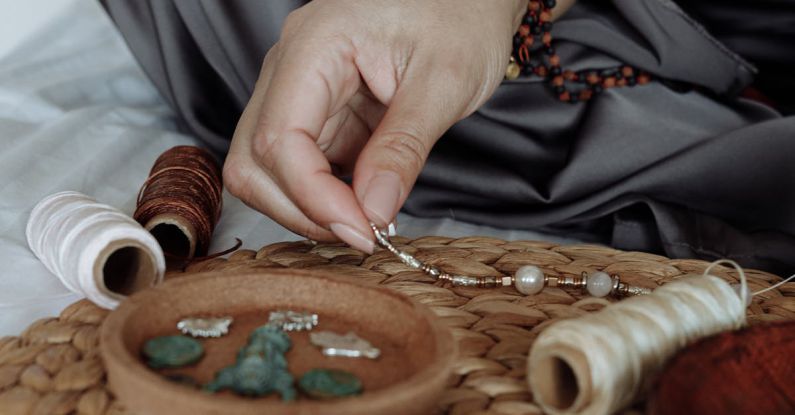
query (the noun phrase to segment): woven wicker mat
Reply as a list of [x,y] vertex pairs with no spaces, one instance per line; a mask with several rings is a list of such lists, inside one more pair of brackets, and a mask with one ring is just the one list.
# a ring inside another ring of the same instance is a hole
[[[337,244],[311,244],[307,242],[285,242],[266,246],[258,251],[243,250],[233,253],[228,260],[219,258],[190,265],[186,273],[214,270],[238,271],[259,268],[284,267],[320,270],[372,284],[380,284],[403,293],[429,306],[451,327],[459,345],[460,355],[450,385],[438,404],[447,414],[541,414],[524,382],[526,357],[531,343],[540,330],[557,319],[574,317],[600,307],[581,300],[584,296],[576,292],[547,287],[540,295],[524,297],[510,288],[494,289],[452,288],[436,285],[425,275],[406,267],[384,250],[369,256]],[[0,338],[0,413],[5,414],[128,414],[104,387],[104,369],[98,354],[98,327],[108,313],[85,300],[66,308],[59,317],[39,320],[18,337]],[[525,263],[537,265],[550,275],[598,270],[620,275],[623,281],[642,286],[654,287],[688,273],[701,273],[708,263],[695,260],[673,260],[660,256],[587,245],[560,246],[544,242],[519,241],[511,242],[485,237],[450,238],[442,237],[425,237],[414,240],[393,237],[394,242],[421,259],[453,273],[481,276],[510,274]],[[795,284],[790,283],[755,298],[748,312],[750,324],[795,319]],[[751,290],[758,290],[778,280],[775,275],[751,270],[748,274]],[[736,282],[734,272],[719,267],[714,274]],[[628,412],[642,412],[641,404]]]

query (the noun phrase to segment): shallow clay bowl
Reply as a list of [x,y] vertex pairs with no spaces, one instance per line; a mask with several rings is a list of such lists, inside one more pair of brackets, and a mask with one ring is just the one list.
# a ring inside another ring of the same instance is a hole
[[[131,296],[106,318],[101,330],[101,352],[107,370],[109,386],[119,400],[134,413],[149,415],[159,414],[190,415],[215,414],[294,414],[357,415],[423,414],[433,412],[450,374],[455,354],[455,347],[450,333],[427,308],[391,290],[361,285],[315,272],[292,270],[260,270],[255,272],[231,273],[210,272],[177,278]],[[360,396],[322,401],[311,400],[301,395],[294,402],[282,402],[278,394],[257,398],[242,397],[229,392],[209,394],[200,389],[168,380],[166,375],[188,375],[202,385],[210,381],[219,369],[234,363],[237,350],[246,344],[249,332],[267,322],[270,311],[285,309],[318,313],[320,323],[314,330],[329,330],[344,334],[351,331],[368,340],[381,350],[381,356],[376,360],[323,356],[319,348],[311,345],[307,332],[290,332],[293,348],[287,353],[288,368],[296,379],[312,368],[342,369],[354,373],[363,381],[364,391]],[[206,355],[196,364],[185,368],[156,371],[147,367],[140,353],[145,341],[156,336],[178,334],[176,324],[183,317],[228,316],[235,318],[228,335],[215,339],[201,339]]]

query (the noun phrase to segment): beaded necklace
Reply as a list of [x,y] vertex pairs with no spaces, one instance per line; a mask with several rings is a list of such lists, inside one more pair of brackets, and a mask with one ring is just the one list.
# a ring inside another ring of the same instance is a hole
[[[518,30],[513,39],[513,52],[506,70],[505,78],[509,80],[517,79],[520,75],[530,76],[534,75],[544,78],[551,88],[561,101],[572,103],[590,100],[594,95],[608,88],[640,85],[647,84],[651,79],[651,75],[630,65],[604,69],[588,69],[577,71],[563,69],[560,64],[560,58],[552,44],[552,16],[551,9],[555,7],[557,0],[530,0],[526,13]],[[533,60],[533,53],[538,57]],[[575,88],[569,87],[577,84]]]
[[438,281],[449,283],[455,286],[486,288],[492,288],[513,286],[521,293],[527,295],[534,295],[539,293],[546,287],[577,288],[586,290],[589,294],[595,297],[604,297],[609,295],[628,296],[649,294],[653,291],[644,287],[633,286],[622,282],[617,275],[611,276],[601,270],[590,273],[583,272],[580,276],[573,275],[557,277],[544,275],[540,268],[530,265],[520,267],[513,276],[493,277],[495,276],[477,277],[449,274],[432,265],[424,263],[407,252],[400,250],[391,243],[388,232],[380,229],[372,222],[370,226],[374,233],[378,245],[392,253],[402,262],[412,268],[422,271]]

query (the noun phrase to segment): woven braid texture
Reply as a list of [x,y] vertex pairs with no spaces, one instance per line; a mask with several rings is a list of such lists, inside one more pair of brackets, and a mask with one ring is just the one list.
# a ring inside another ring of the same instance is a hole
[[[316,244],[300,241],[271,244],[257,251],[241,250],[230,255],[228,259],[218,258],[192,264],[185,270],[186,274],[214,270],[237,271],[283,267],[321,271],[368,284],[381,285],[400,292],[430,307],[451,329],[459,345],[459,355],[449,387],[439,401],[440,413],[456,415],[512,414],[540,414],[524,379],[527,354],[537,333],[556,320],[575,317],[600,308],[580,292],[549,288],[534,296],[522,296],[512,288],[486,289],[441,286],[422,273],[407,267],[385,250],[369,256],[340,244]],[[105,372],[99,356],[98,329],[108,312],[84,300],[65,309],[59,317],[39,320],[18,336],[0,338],[0,413],[5,415],[24,414],[129,414],[105,387]],[[592,245],[558,245],[546,242],[510,241],[484,237],[449,238],[445,237],[425,237],[413,240],[395,237],[392,242],[418,258],[452,273],[475,276],[510,275],[523,265],[537,265],[548,275],[579,274],[583,271],[603,270],[631,284],[653,288],[689,273],[701,273],[709,263],[697,260],[676,260],[644,253],[628,252]],[[747,312],[750,324],[795,319],[795,283],[790,283],[756,297]],[[767,287],[780,279],[768,273],[750,270],[747,274],[752,292]],[[713,273],[732,282],[737,281],[736,274],[727,268],[719,267]],[[642,413],[641,404],[625,413]],[[175,272],[167,277],[189,277]]]

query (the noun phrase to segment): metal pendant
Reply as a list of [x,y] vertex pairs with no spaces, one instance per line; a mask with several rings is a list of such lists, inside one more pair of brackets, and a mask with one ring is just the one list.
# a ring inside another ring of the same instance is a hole
[[155,369],[183,367],[194,363],[201,359],[204,354],[204,350],[202,344],[198,341],[192,338],[181,335],[175,335],[171,336],[161,336],[150,339],[143,346],[142,354],[148,358],[147,362],[148,366]]
[[299,380],[298,385],[305,394],[314,399],[324,400],[357,395],[361,394],[363,386],[361,380],[352,373],[335,369],[312,369],[304,374]]
[[380,349],[373,347],[371,343],[352,332],[342,335],[328,331],[315,332],[310,334],[310,342],[316,346],[321,347],[323,354],[327,356],[340,356],[344,357],[377,359],[380,355]]
[[288,311],[274,311],[270,313],[268,324],[278,326],[285,331],[306,331],[311,330],[319,323],[319,318],[317,314],[305,312]]
[[279,393],[283,401],[293,401],[296,397],[296,391],[293,385],[294,380],[287,366],[286,354],[292,346],[292,342],[289,336],[277,326],[267,324],[257,328],[249,335],[247,344],[238,351],[235,363],[222,369],[216,373],[215,378],[205,386],[205,391],[214,392],[229,389],[241,395],[259,397],[275,392]]
[[233,321],[233,317],[223,317],[221,318],[186,318],[179,321],[177,327],[182,333],[190,335],[194,337],[200,337],[204,338],[209,337],[220,337],[228,333],[229,327]]

